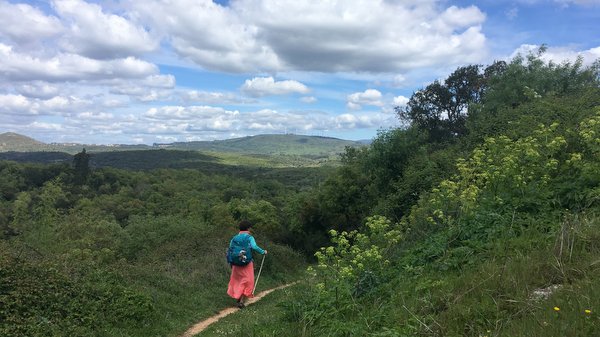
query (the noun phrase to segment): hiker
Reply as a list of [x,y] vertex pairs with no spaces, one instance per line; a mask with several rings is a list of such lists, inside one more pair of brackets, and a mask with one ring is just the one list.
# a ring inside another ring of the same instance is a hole
[[[267,254],[267,250],[264,250],[257,245],[255,240],[250,231],[252,224],[246,220],[241,220],[238,225],[240,230],[238,234],[234,236],[230,242],[228,253],[228,261],[231,266],[231,275],[228,287],[227,294],[231,297],[237,300],[237,305],[240,309],[245,307],[244,300],[253,296],[254,278],[254,265],[252,259],[252,249],[263,255]],[[246,251],[235,247],[241,246],[248,247]]]

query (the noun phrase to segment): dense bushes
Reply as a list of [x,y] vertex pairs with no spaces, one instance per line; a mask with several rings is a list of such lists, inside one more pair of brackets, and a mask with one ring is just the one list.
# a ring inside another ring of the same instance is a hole
[[103,331],[120,327],[134,328],[146,325],[153,319],[155,311],[151,299],[146,295],[125,285],[117,276],[102,269],[95,269],[89,273],[81,274],[69,274],[60,266],[49,263],[35,263],[9,255],[9,246],[1,242],[2,252],[0,263],[0,334],[4,336],[105,336]]
[[[292,242],[286,226],[288,208],[283,207],[297,191],[296,180],[289,180],[289,185],[266,179],[251,180],[222,174],[207,174],[191,169],[165,169],[138,172],[106,168],[92,170],[75,183],[73,170],[63,165],[38,165],[1,162],[0,175],[11,179],[0,180],[3,193],[0,197],[0,226],[2,230],[0,270],[0,335],[47,336],[165,336],[184,329],[201,315],[208,315],[228,304],[225,292],[229,271],[223,254],[230,238],[237,230],[235,223],[244,217],[255,223],[257,242],[278,258],[265,260],[262,286],[269,286],[291,279],[304,263],[304,257],[281,243]],[[295,179],[305,180],[304,176],[294,172]]]
[[[521,336],[539,335],[555,336],[584,334],[588,336],[598,334],[598,316],[592,315],[600,306],[594,288],[600,287],[597,277],[598,246],[592,241],[600,227],[598,191],[600,187],[600,79],[596,65],[585,69],[580,62],[557,65],[541,61],[537,55],[516,58],[487,77],[482,77],[483,95],[468,105],[461,133],[447,132],[445,140],[438,137],[420,139],[417,135],[428,134],[428,123],[414,123],[406,130],[392,130],[382,133],[368,149],[347,151],[344,166],[332,180],[341,182],[351,172],[359,175],[359,179],[348,179],[341,189],[319,189],[319,198],[337,200],[357,188],[365,192],[369,200],[355,205],[351,200],[344,209],[329,207],[319,210],[320,214],[343,214],[346,210],[361,207],[356,218],[367,219],[357,233],[351,230],[358,227],[341,217],[328,216],[339,221],[330,225],[348,232],[332,232],[331,246],[317,253],[318,266],[309,271],[309,285],[288,309],[289,318],[299,321],[303,330],[315,335],[360,336]],[[373,240],[373,223],[385,224],[388,240]],[[554,289],[541,298],[533,298],[535,289]],[[437,135],[445,123],[433,123]],[[577,332],[568,329],[571,324],[581,330]],[[387,217],[366,217],[376,213]],[[443,119],[443,113],[432,117]],[[391,238],[403,238],[398,243]]]

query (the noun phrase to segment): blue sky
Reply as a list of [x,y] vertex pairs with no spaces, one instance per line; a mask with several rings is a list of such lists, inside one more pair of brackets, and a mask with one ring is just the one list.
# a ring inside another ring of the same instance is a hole
[[214,1],[206,0],[85,1],[81,0],[19,1],[0,1],[0,111],[0,132],[17,132],[45,142],[71,142],[105,144],[127,144],[220,139],[267,133],[291,133],[328,136],[355,140],[373,138],[379,130],[400,126],[393,107],[404,105],[412,93],[435,79],[442,79],[459,66],[469,64],[487,64],[533,50],[543,43],[549,47],[543,58],[557,62],[572,61],[581,56],[587,66],[600,57],[600,0],[516,0],[512,1],[360,0],[317,1],[259,0]]

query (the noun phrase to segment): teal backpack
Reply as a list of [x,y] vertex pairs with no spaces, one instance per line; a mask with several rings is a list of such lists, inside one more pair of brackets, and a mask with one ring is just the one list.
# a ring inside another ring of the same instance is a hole
[[230,245],[227,251],[227,262],[231,265],[244,266],[249,264],[252,260],[252,256],[250,240],[250,234],[242,233],[244,234],[238,234],[233,237],[230,243]]

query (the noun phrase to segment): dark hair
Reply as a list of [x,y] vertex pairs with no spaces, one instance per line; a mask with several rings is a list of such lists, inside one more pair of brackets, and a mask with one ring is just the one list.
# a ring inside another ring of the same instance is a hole
[[239,222],[238,226],[240,231],[245,231],[252,227],[252,223],[251,222],[246,220],[243,220]]

